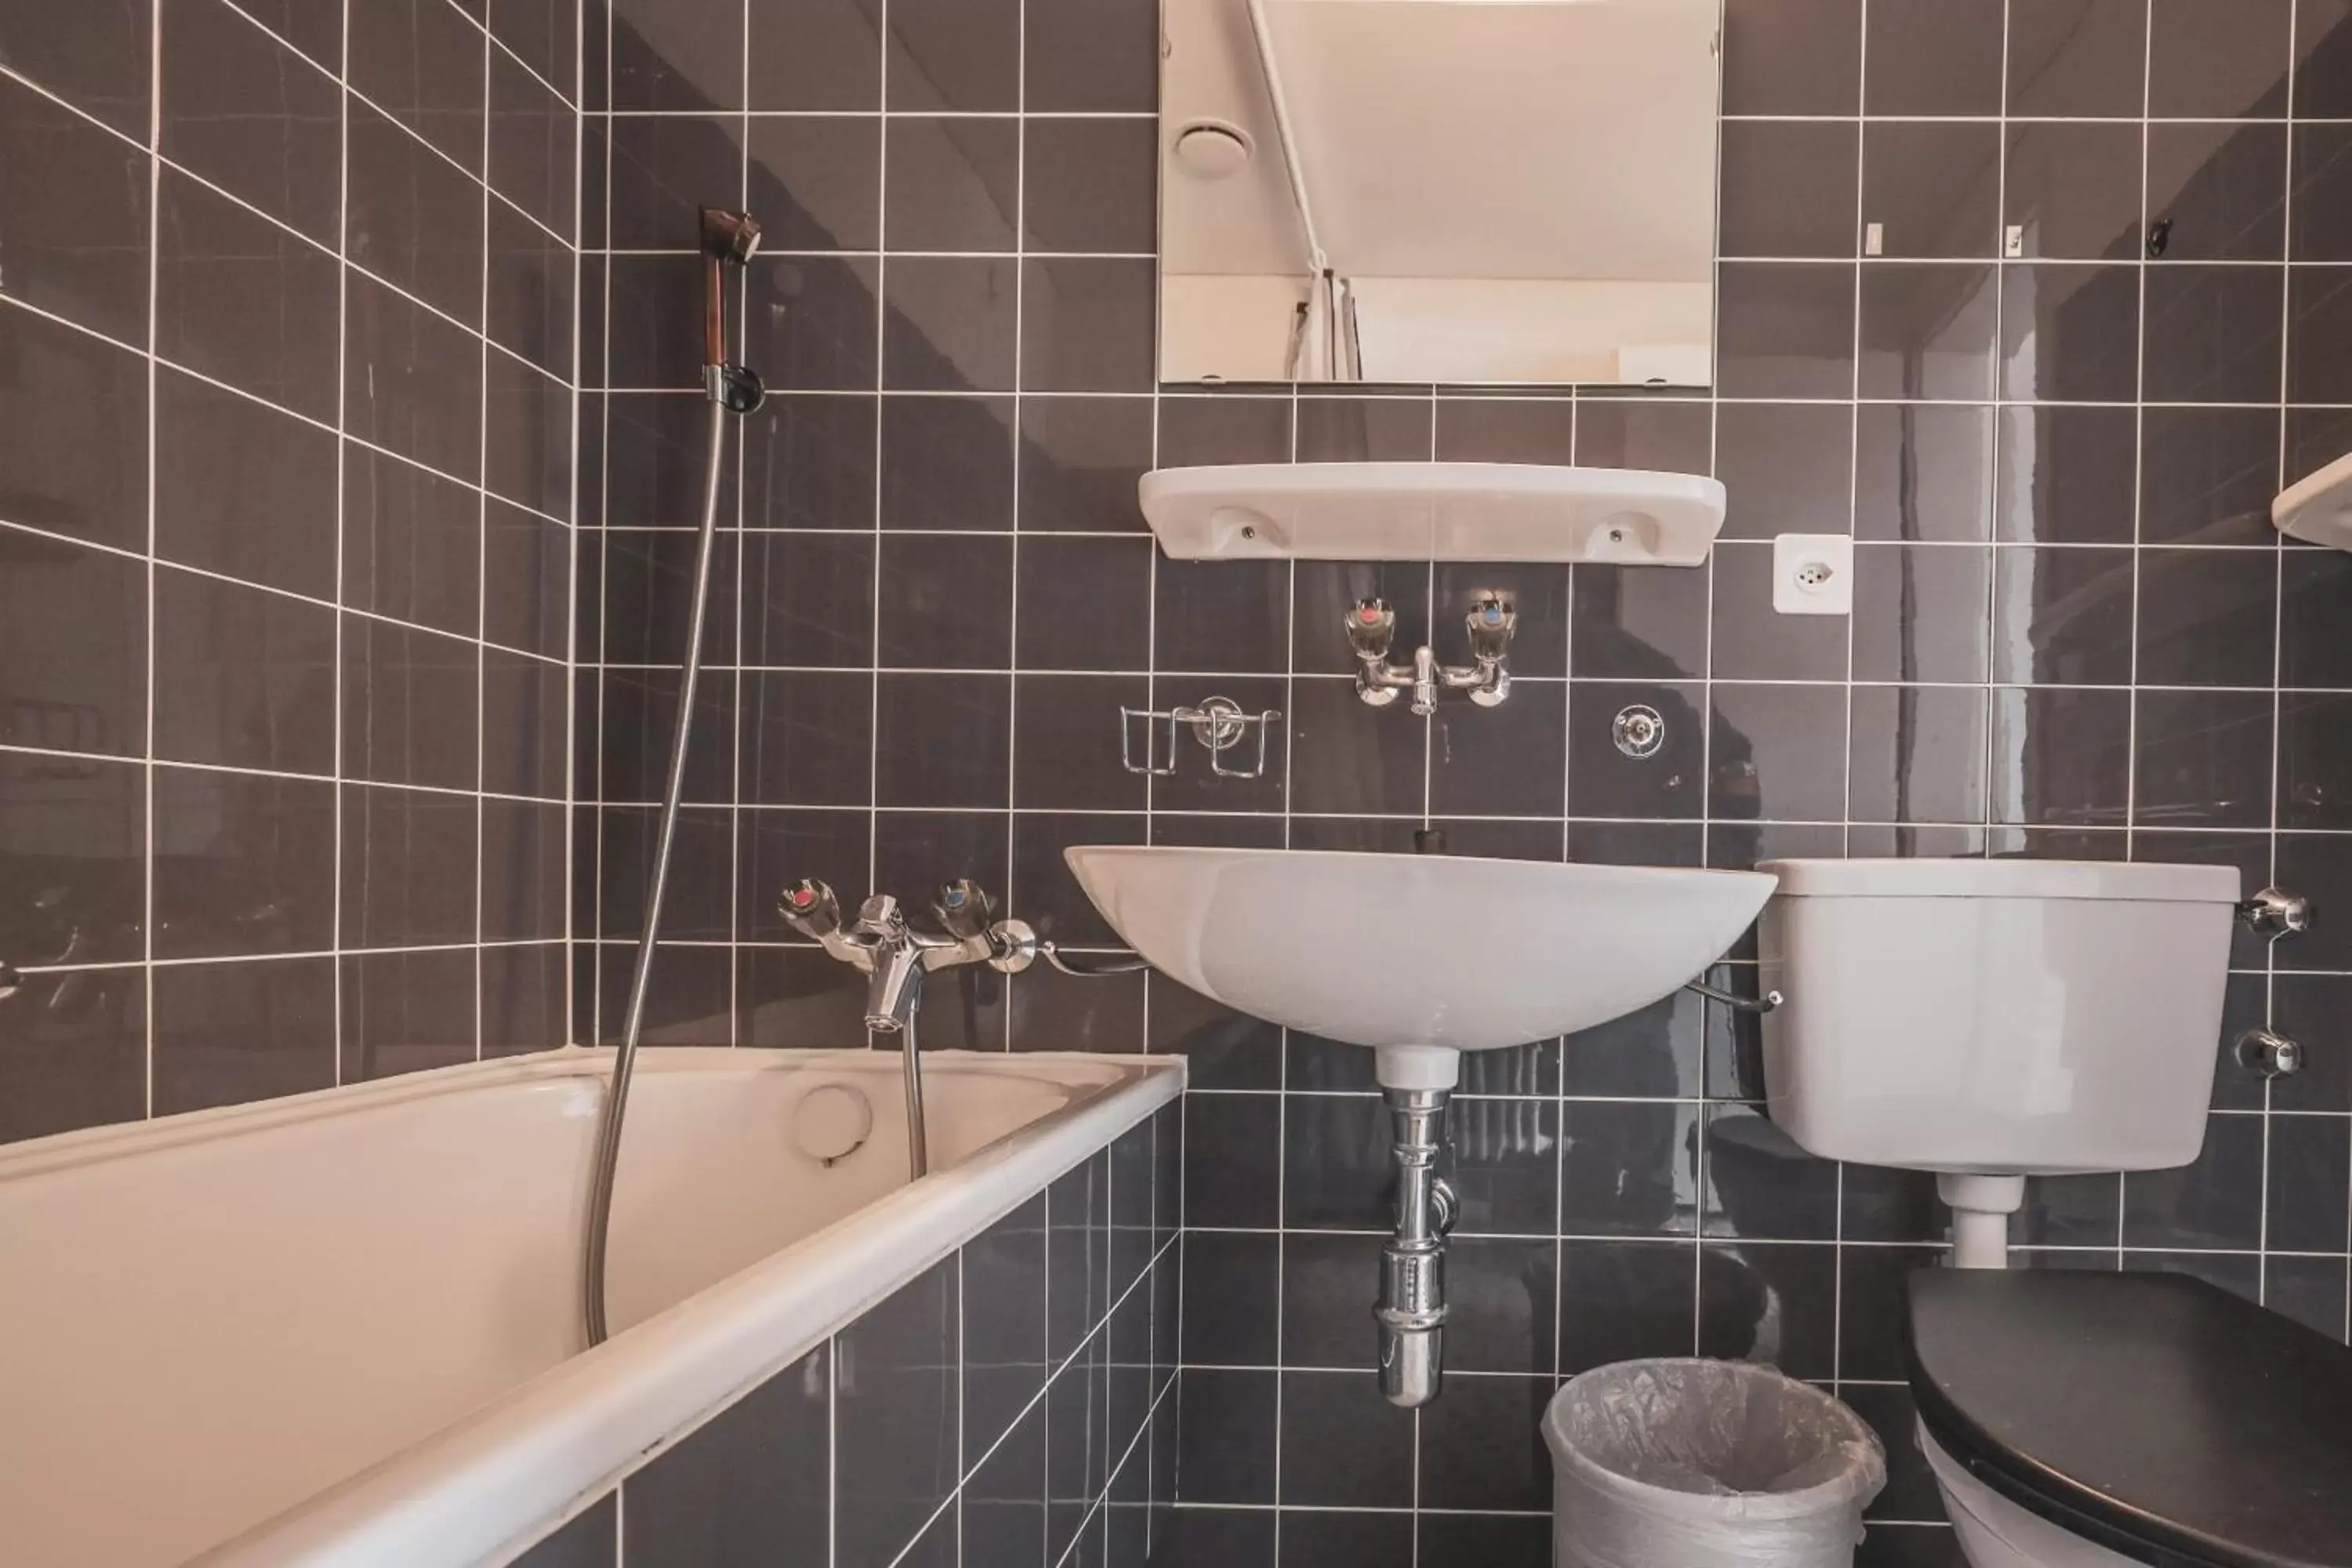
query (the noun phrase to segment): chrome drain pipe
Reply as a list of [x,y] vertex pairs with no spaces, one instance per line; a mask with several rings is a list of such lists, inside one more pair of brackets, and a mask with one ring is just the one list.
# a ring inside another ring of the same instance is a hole
[[1394,1231],[1383,1248],[1380,1300],[1374,1312],[1380,1330],[1380,1370],[1382,1396],[1400,1408],[1417,1408],[1437,1396],[1442,1377],[1444,1326],[1447,1313],[1444,1285],[1445,1239],[1455,1220],[1455,1195],[1437,1173],[1444,1115],[1450,1089],[1386,1088],[1383,1092],[1392,1124],[1392,1154],[1397,1170]]

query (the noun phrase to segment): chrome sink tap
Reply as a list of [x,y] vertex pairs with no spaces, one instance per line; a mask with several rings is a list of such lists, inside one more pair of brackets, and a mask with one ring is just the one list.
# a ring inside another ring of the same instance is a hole
[[1347,616],[1346,631],[1359,665],[1357,683],[1360,699],[1371,707],[1392,705],[1401,690],[1412,691],[1411,711],[1424,718],[1435,713],[1442,690],[1466,690],[1474,703],[1483,707],[1498,706],[1508,696],[1510,679],[1506,661],[1517,620],[1514,606],[1497,596],[1482,597],[1469,612],[1465,621],[1475,663],[1463,668],[1440,665],[1433,647],[1425,644],[1414,649],[1411,665],[1391,665],[1389,656],[1397,621],[1395,611],[1385,600],[1364,599]]
[[1021,920],[992,921],[994,900],[968,878],[941,887],[932,907],[943,935],[915,929],[894,897],[877,892],[864,902],[855,921],[845,927],[839,900],[825,883],[804,879],[787,889],[779,901],[780,912],[795,930],[819,942],[831,956],[869,976],[865,1026],[877,1035],[900,1036],[906,1081],[910,1173],[919,1179],[928,1166],[917,1026],[925,975],[934,971],[984,963],[1000,973],[1018,973],[1036,958],[1040,944],[1034,931]]

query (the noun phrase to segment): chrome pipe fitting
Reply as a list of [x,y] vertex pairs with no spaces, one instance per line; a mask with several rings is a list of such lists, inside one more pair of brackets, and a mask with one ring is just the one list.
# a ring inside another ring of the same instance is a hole
[[1435,714],[1442,692],[1463,689],[1478,707],[1495,707],[1507,699],[1511,682],[1506,661],[1516,626],[1516,611],[1505,599],[1490,596],[1478,600],[1465,617],[1475,663],[1463,667],[1443,665],[1428,644],[1414,648],[1410,664],[1390,664],[1389,657],[1398,620],[1393,607],[1380,599],[1360,600],[1347,616],[1344,627],[1358,665],[1357,686],[1360,699],[1373,708],[1391,706],[1401,692],[1410,691],[1412,711],[1422,718]]
[[1382,1395],[1402,1408],[1416,1408],[1437,1397],[1442,1381],[1444,1328],[1447,1313],[1444,1279],[1446,1240],[1457,1214],[1454,1194],[1436,1171],[1448,1090],[1385,1089],[1384,1095],[1392,1123],[1392,1153],[1398,1172],[1393,1236],[1383,1247],[1380,1298],[1373,1314],[1379,1325],[1379,1364]]

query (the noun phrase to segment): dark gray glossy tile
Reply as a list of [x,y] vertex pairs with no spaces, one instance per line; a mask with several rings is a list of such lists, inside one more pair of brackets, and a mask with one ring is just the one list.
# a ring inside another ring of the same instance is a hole
[[2173,826],[2261,828],[2268,825],[2272,801],[2273,698],[2269,693],[2146,691],[2137,693],[2135,822]]
[[21,371],[0,380],[0,521],[123,548],[142,548],[146,538],[148,378],[144,359],[27,310],[0,309],[0,355]]
[[1048,1353],[1056,1365],[1078,1352],[1100,1323],[1109,1306],[1109,1163],[1107,1152],[1098,1152],[1049,1184],[1045,1195],[1047,1293],[1046,1331]]
[[1150,121],[1075,119],[1033,119],[1024,127],[1023,151],[1022,220],[1025,248],[1043,251],[1150,253],[1156,248],[1158,138]]
[[510,942],[557,941],[565,937],[564,879],[569,844],[566,813],[560,801],[544,804],[493,799],[484,801],[481,807],[482,930],[484,941]]
[[1011,531],[1014,516],[1013,400],[1008,397],[906,396],[882,399],[880,519],[884,529]]
[[107,0],[85,6],[58,7],[37,4],[12,5],[0,23],[0,63],[132,136],[144,137],[149,122],[153,0]]
[[1377,1377],[1369,1372],[1285,1372],[1281,1377],[1282,1408],[1280,1497],[1284,1506],[1380,1508],[1410,1492],[1414,1452],[1414,1419],[1382,1401]]
[[311,417],[330,421],[336,416],[333,342],[337,306],[337,264],[332,257],[167,169],[158,194],[154,342],[157,352],[170,360]]
[[1864,543],[1856,547],[1852,661],[1853,678],[1867,681],[1973,682],[1983,679],[1988,668],[1988,614],[1993,552],[1989,550],[1926,545],[1906,546]]
[[475,1060],[478,1055],[476,1035],[477,949],[351,954],[340,959],[340,1083],[361,1083]]
[[160,370],[155,382],[156,548],[161,557],[322,599],[335,592],[336,440],[331,432],[296,420],[272,407],[169,370]]
[[[2131,408],[2047,407],[2001,409],[1996,493],[1996,533],[2004,542],[2033,543],[2131,543],[2136,536],[2135,492],[2140,414]],[[2157,460],[2150,439],[2150,461]]]
[[484,134],[486,39],[480,30],[449,5],[430,0],[348,0],[350,85],[470,171],[480,173]]
[[[624,1484],[624,1552],[630,1563],[728,1565],[788,1561],[824,1552],[828,1528],[827,1489],[830,1346],[826,1345],[775,1374],[660,1455]],[[846,1375],[838,1394],[845,1407],[857,1408]]]
[[488,27],[494,38],[567,99],[578,99],[578,53],[582,33],[579,12],[561,0],[488,0]]
[[2270,535],[2269,505],[2279,488],[2279,416],[2268,409],[2149,409],[2144,413],[2140,489],[2140,538],[2150,542],[2267,544]]
[[2001,168],[2001,225],[2019,232],[2019,254],[2032,258],[2132,260],[2142,255],[2142,125],[2119,122],[2045,121],[2012,126],[2009,131],[2006,160]]
[[492,492],[548,516],[564,520],[572,515],[573,396],[569,388],[542,370],[502,353],[488,353],[483,359],[482,398],[482,482]]
[[882,279],[879,263],[868,258],[771,257],[754,261],[747,270],[745,357],[773,390],[866,390],[877,386],[876,322]]
[[1542,1236],[1553,1234],[1559,1218],[1556,1160],[1560,1144],[1559,1107],[1547,1099],[1462,1099],[1454,1100],[1446,1119],[1444,1138],[1452,1154],[1452,1180],[1462,1201],[1461,1231],[1466,1236]]
[[1983,820],[1988,780],[1988,699],[1983,691],[1947,687],[1858,687],[1853,694],[1849,806],[1853,820],[1871,822],[1970,822]]
[[[342,601],[346,605],[461,635],[473,635],[480,611],[481,500],[477,492],[384,454],[352,444],[344,457],[342,510]],[[323,511],[314,510],[288,518],[280,531],[318,541]],[[239,529],[249,526],[248,518],[238,517]]]
[[1433,454],[1433,405],[1426,398],[1319,396],[1301,399],[1296,414],[1297,457],[1299,461],[1426,460]]
[[2333,551],[2289,549],[2281,559],[2280,685],[2289,688],[2352,689],[2352,627],[2338,612],[2342,601],[2334,597],[2352,584],[2352,560]]
[[[780,808],[746,810],[739,814],[737,874],[741,900],[736,923],[742,941],[789,941],[794,934],[780,917],[776,903],[783,889],[805,877],[826,881],[848,898],[866,893],[872,837],[870,815],[863,807],[833,809]],[[781,972],[799,994],[820,994],[835,988],[824,982],[845,977],[824,975],[823,955],[803,950],[797,959],[784,958]],[[863,1016],[864,982],[849,971],[856,1008],[847,1016],[854,1026]],[[864,1044],[862,1025],[851,1029],[857,1044]]]
[[[1142,718],[1128,719],[1124,751],[1119,731],[1122,709],[1142,710],[1150,707],[1147,682],[1140,677],[1017,676],[1013,800],[1021,808],[1141,810],[1145,800],[1145,781],[1125,765],[1166,767],[1171,760],[1165,720],[1157,728]],[[1208,768],[1210,756],[1193,748],[1191,732],[1185,731],[1172,759],[1179,768]],[[1057,865],[1041,868],[1053,879],[1056,893],[1076,893]],[[1255,742],[1252,740],[1243,756],[1223,759],[1229,767],[1255,762]],[[1113,941],[1087,909],[1083,923],[1106,942]],[[1129,825],[1139,839],[1141,824]]]
[[966,1291],[962,1373],[963,1446],[966,1456],[985,1453],[1043,1386],[1048,1369],[1045,1336],[1046,1239],[1045,1198],[1035,1194],[963,1247],[961,1268]]
[[[301,59],[220,0],[163,0],[161,145],[164,156],[329,246],[335,243],[341,182],[339,137],[344,108],[342,94],[330,74]],[[355,106],[355,121],[371,112]]]
[[[572,238],[578,219],[578,120],[562,99],[501,48],[491,52],[488,110],[488,178],[492,188],[561,237]],[[561,10],[550,0],[529,0],[551,10]]]
[[2279,268],[2181,266],[2151,268],[2147,281],[2145,396],[2151,403],[2257,404],[2275,401],[2279,395],[2279,326],[2284,282]]
[[2194,1163],[2179,1170],[2126,1173],[2124,1179],[2124,1245],[2136,1247],[2252,1249],[2261,1244],[2263,1125],[2257,1118],[2216,1113],[2209,1119],[2204,1146]]
[[1868,405],[1857,409],[1854,532],[1861,539],[1922,541],[1970,541],[1990,538],[1995,468],[1994,413],[1989,408],[1906,404]]
[[2137,393],[2139,286],[2137,268],[2116,266],[2066,266],[2026,263],[2001,268],[2001,323],[2002,396],[2019,400],[2132,402]]
[[[354,273],[351,277],[345,307],[343,416],[347,432],[462,479],[477,475],[482,453],[482,375],[479,346],[467,332],[390,289]],[[327,363],[313,346],[304,351],[310,359]]]
[[1725,482],[1729,497],[1725,538],[1762,540],[1781,532],[1845,532],[1852,514],[1855,420],[1853,409],[1825,405],[1724,404],[1715,410],[1715,475]]
[[1576,407],[1575,461],[1581,465],[1609,468],[1629,468],[1696,474],[1709,473],[1713,419],[1710,405],[1695,401],[1583,400]]
[[[1370,1297],[1378,1278],[1380,1237],[1299,1233],[1282,1237],[1280,1255],[1280,1359],[1286,1365],[1343,1368],[1355,1367],[1376,1337],[1370,1316]],[[1191,1281],[1199,1277],[1196,1247],[1208,1237],[1197,1232],[1186,1237],[1187,1286],[1185,1296],[1187,1355],[1196,1360],[1225,1360],[1219,1348],[1231,1341],[1253,1346],[1259,1320],[1255,1298],[1234,1297],[1234,1324],[1226,1329],[1222,1313],[1203,1324],[1200,1339],[1191,1330],[1196,1315]],[[1264,1304],[1269,1320],[1275,1302],[1269,1279]],[[1259,1360],[1273,1360],[1271,1342]],[[1256,1242],[1258,1237],[1234,1237],[1235,1241]]]
[[155,971],[152,981],[152,1110],[158,1115],[236,1104],[329,1087],[335,1078],[334,960],[322,957],[165,967]]
[[1017,469],[1021,498],[1020,526],[1024,531],[1144,531],[1135,491],[1135,480],[1153,465],[1153,404],[1150,399],[1061,397],[1028,402],[1023,406]]
[[1055,539],[1049,537],[1023,541],[1018,556],[1018,607],[1014,658],[1022,668],[1139,670],[1148,667],[1153,552],[1145,539]]
[[1414,1516],[1417,1550],[1426,1561],[1475,1563],[1489,1568],[1545,1568],[1551,1552],[1550,1521],[1539,1517],[1497,1515],[1427,1513]]
[[1708,635],[1708,579],[1705,573],[1653,572],[1642,568],[1581,565],[1574,570],[1570,672],[1580,678],[1646,679],[1696,678],[1705,672]]
[[1866,124],[1863,140],[1862,223],[1877,227],[1878,250],[1864,240],[1864,254],[1892,258],[1989,258],[1998,253],[2002,184],[2002,153],[1998,126],[1977,122],[1873,121]]
[[1990,265],[1935,264],[1865,264],[1861,274],[1859,391],[1868,397],[1977,402],[1992,396],[1998,310],[1995,269]]
[[742,576],[745,587],[741,658],[749,665],[860,668],[869,663],[873,649],[876,542],[870,534],[753,533],[743,538]]
[[0,78],[0,198],[10,211],[5,294],[123,342],[138,344],[146,341],[143,275],[149,237],[148,160],[144,153],[11,79]]
[[344,618],[341,774],[348,778],[471,790],[476,784],[478,648],[456,639],[352,615]]
[[[1483,710],[1466,702],[1444,707],[1429,722],[1429,800],[1432,812],[1457,816],[1545,816],[1563,812],[1562,773],[1565,761],[1567,689],[1563,683],[1537,684],[1522,681],[1514,685],[1509,698],[1501,707]],[[1373,717],[1397,717],[1391,710]]]
[[1017,299],[1019,269],[1010,258],[892,257],[884,278],[883,379],[887,389],[901,391],[1007,391],[1013,387],[1021,353],[1022,318]]
[[1826,1377],[1835,1367],[1837,1255],[1827,1247],[1749,1242],[1737,1247],[1707,1246],[1701,1249],[1698,1304],[1698,1350],[1707,1356],[1769,1363],[1793,1377]]
[[477,939],[473,872],[479,853],[475,799],[458,795],[349,784],[342,786],[341,858],[341,931],[344,946],[364,948],[469,942]]
[[326,950],[333,942],[333,790],[331,784],[163,766],[154,773],[153,953],[156,958],[193,958]]
[[[1677,818],[1696,820],[1703,816],[1705,740],[1697,684],[1617,681],[1577,682],[1570,697],[1568,808],[1574,816],[1600,818]],[[1644,758],[1624,755],[1613,742],[1616,717],[1633,706],[1648,708],[1664,719],[1666,735],[1659,750]]]
[[1718,268],[1718,393],[1738,398],[1843,398],[1853,392],[1855,276],[1847,268],[1780,263],[1723,263]]
[[884,668],[1005,669],[1011,658],[1013,542],[1001,536],[915,537],[886,535],[879,545],[877,659]]
[[567,657],[572,616],[571,595],[572,536],[562,527],[492,498],[485,503],[483,576],[483,636],[491,642],[558,659]]
[[1289,745],[1296,761],[1291,790],[1294,808],[1304,813],[1421,813],[1427,787],[1428,726],[1400,709],[1375,710],[1362,703],[1349,680],[1297,682],[1291,699]]
[[1857,91],[1861,77],[1862,20],[1860,9],[1841,0],[1728,0],[1724,17],[1723,111],[1727,114],[1819,115],[1853,114],[1859,108]]
[[2302,829],[2330,829],[2352,826],[2352,800],[2343,784],[2347,719],[2352,719],[2352,698],[2336,695],[2294,695],[2279,700],[2279,808],[2281,826]]
[[2347,1339],[2347,1279],[2344,1268],[2333,1258],[2275,1258],[2263,1259],[2263,1302],[2272,1310],[2344,1343]]
[[195,574],[163,569],[154,577],[155,690],[153,732],[155,755],[175,761],[327,774],[334,770],[336,614],[328,607]]
[[958,1480],[957,1365],[960,1352],[958,1278],[952,1258],[919,1275],[836,1337],[841,1354],[858,1369],[856,1386],[845,1381],[835,1394],[835,1561],[883,1568]]
[[2126,684],[2131,679],[2132,610],[2136,574],[2131,552],[2084,548],[2003,546],[1996,549],[1993,660],[1995,679],[2071,685]]
[[880,106],[881,41],[879,0],[829,0],[824,4],[785,8],[751,7],[747,26],[749,107],[756,110],[873,110]]
[[1718,820],[1838,821],[1843,816],[1844,784],[1841,763],[1846,721],[1846,693],[1839,687],[1721,683],[1713,689],[1708,816]]
[[961,1501],[961,1524],[966,1555],[979,1562],[1043,1560],[1046,1546],[1045,1413],[1039,1408],[1024,1416],[1002,1444],[978,1465],[965,1486]]
[[[746,526],[869,530],[876,519],[876,426],[878,399],[871,397],[772,395],[740,426],[744,487],[742,514]],[[683,494],[688,484],[698,481],[701,458],[666,438],[655,461],[662,477],[662,494]],[[685,411],[707,420],[700,406]],[[672,514],[684,519],[691,512],[672,509]]]
[[[698,546],[698,534],[682,529],[608,529],[601,559],[603,658],[611,664],[681,664],[690,617]],[[707,657],[722,658],[734,647],[740,537],[726,532],[714,537],[709,602],[706,610],[704,650]]]
[[2305,119],[2341,119],[2352,113],[2352,67],[2346,62],[2346,14],[2333,0],[2301,0],[2296,8],[2294,33],[2297,51],[2303,58],[2295,76],[2294,114]]
[[[1552,1395],[1555,1382],[1549,1377],[1455,1379],[1423,1418],[1419,1495],[1422,1507],[1431,1509],[1540,1510],[1550,1489],[1550,1463],[1539,1433],[1541,1412]],[[1687,1293],[1692,1248],[1681,1247]]]
[[877,801],[890,805],[1001,806],[1005,804],[1010,742],[1010,679],[994,675],[887,674],[880,678],[876,703],[876,791]]
[[2270,552],[2143,551],[2139,561],[2137,680],[2147,685],[2264,687],[2271,683],[2274,659],[2278,562]]
[[1021,129],[1013,119],[906,117],[890,119],[886,138],[884,229],[890,251],[1009,252],[1014,248],[1015,225],[1022,200]]
[[1003,111],[1020,108],[1022,16],[1015,0],[981,0],[977,4],[948,0],[901,0],[887,9],[887,107],[895,110]]
[[2004,688],[1992,692],[1991,730],[1993,795],[1990,804],[1994,822],[2029,825],[2123,825],[2129,803],[2130,695],[2127,691]]
[[1157,9],[1147,0],[1035,0],[1025,10],[1024,105],[1030,110],[1060,112],[1148,112],[1156,108],[1160,44]]
[[3,735],[13,743],[79,752],[142,753],[145,748],[149,611],[147,568],[139,560],[0,528],[0,602],[7,607],[0,621],[0,660],[9,671],[10,706]]
[[1855,195],[1859,138],[1853,122],[1784,121],[1727,121],[1722,130],[1720,184],[1722,193],[1718,247],[1723,255],[1748,258],[1828,258],[1853,256],[1858,243]]
[[567,673],[562,665],[489,648],[483,653],[481,703],[483,735],[480,785],[487,793],[559,800],[565,795],[569,756]]
[[2023,116],[2137,116],[2141,111],[2146,77],[2148,32],[2147,7],[2138,0],[2019,0],[2009,10],[2007,113]]
[[1145,391],[1152,387],[1156,267],[1148,259],[1077,258],[1028,260],[1023,264],[1022,379],[1024,390],[1069,392]]
[[1196,1095],[1187,1101],[1185,1116],[1185,1198],[1187,1225],[1195,1227],[1243,1226],[1269,1228],[1278,1223],[1281,1175],[1277,1155],[1282,1117],[1282,1103],[1275,1097],[1254,1095]]
[[1573,459],[1578,412],[1572,401],[1553,397],[1497,398],[1439,397],[1435,405],[1433,434],[1435,453],[1440,460],[1459,461],[1562,463]]
[[592,319],[590,333],[602,332],[606,381],[613,386],[683,392],[698,387],[702,265],[691,255],[617,255],[607,258],[610,299],[599,312],[604,325]]
[[[2275,260],[2284,254],[2287,142],[2284,128],[2272,123],[2149,124],[2147,127],[2148,219],[2168,224],[2162,236],[2162,257],[2169,261]],[[2325,224],[2299,214],[2299,224],[2315,243],[2324,244]]]
[[1278,1405],[1277,1374],[1273,1372],[1192,1366],[1184,1372],[1181,1393],[1185,1415],[1181,1426],[1182,1447],[1179,1464],[1188,1502],[1263,1504],[1274,1501]]
[[1867,60],[1864,112],[1875,115],[1993,115],[2002,109],[2005,8],[2000,0],[1868,0],[1866,32]]
[[[748,204],[763,226],[763,245],[773,250],[849,250],[879,248],[881,235],[881,121],[872,118],[794,115],[752,121],[748,134]],[[852,0],[842,0],[839,10],[853,11]],[[894,247],[907,245],[902,237],[893,234]],[[793,14],[813,15],[820,9],[809,6]],[[755,33],[766,22],[754,16]]]
[[612,6],[610,107],[618,110],[705,111],[741,107],[746,18],[744,0],[619,0]]
[[744,674],[740,741],[740,791],[746,804],[814,805],[864,803],[872,785],[874,681],[865,672],[767,671]]
[[2282,117],[2286,111],[2285,89],[2293,52],[2294,0],[2248,0],[2222,10],[2199,0],[2152,0],[2148,95],[2149,112],[2159,117],[2202,118]]
[[1288,461],[1293,447],[1293,401],[1286,398],[1216,395],[1170,398],[1159,405],[1160,461],[1163,467]]

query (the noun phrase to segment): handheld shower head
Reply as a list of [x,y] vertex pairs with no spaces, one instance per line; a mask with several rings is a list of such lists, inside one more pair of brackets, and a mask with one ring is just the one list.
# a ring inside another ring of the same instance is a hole
[[746,213],[712,207],[700,208],[701,247],[706,255],[715,261],[730,262],[739,266],[748,263],[755,256],[761,234],[761,226]]

